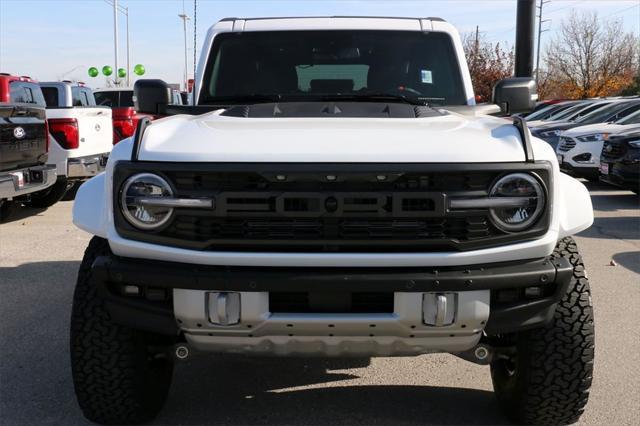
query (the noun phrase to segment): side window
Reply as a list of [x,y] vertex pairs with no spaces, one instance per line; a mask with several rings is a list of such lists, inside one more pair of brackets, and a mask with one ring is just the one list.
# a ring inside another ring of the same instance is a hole
[[59,106],[59,96],[58,89],[54,87],[43,87],[41,88],[47,107],[55,107]]
[[36,104],[42,106],[47,106],[42,92],[40,86],[34,83],[21,81],[14,81],[10,83],[10,102]]
[[640,104],[636,104],[619,112],[614,118],[612,121],[617,121],[628,116],[629,115],[639,110],[640,108]]
[[96,106],[96,102],[93,93],[90,89],[86,88],[82,88],[82,91],[84,95],[87,107],[88,106]]
[[72,106],[85,106],[87,105],[86,98],[83,94],[81,89],[83,88],[75,86],[77,87],[72,87],[71,91],[72,93]]

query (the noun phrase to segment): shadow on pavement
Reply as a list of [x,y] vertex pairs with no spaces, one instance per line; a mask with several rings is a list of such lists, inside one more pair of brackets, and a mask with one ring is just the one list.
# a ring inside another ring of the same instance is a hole
[[584,237],[600,239],[612,239],[635,240],[640,240],[640,217],[635,216],[621,217],[596,217],[592,226],[586,230],[578,234],[579,236]]
[[[346,381],[358,378],[361,371],[343,369],[364,367],[367,360],[358,360],[263,358],[239,358],[198,356],[188,362],[177,366],[173,385],[165,408],[157,419],[155,424],[261,424],[329,424],[369,425],[382,424],[507,424],[492,393],[484,390],[407,385],[349,385]],[[304,385],[312,388],[301,389]]]
[[640,251],[634,251],[630,252],[617,253],[613,256],[613,260],[625,268],[633,272],[640,274]]
[[0,223],[0,225],[4,224],[18,221],[26,219],[30,217],[41,215],[42,213],[46,211],[46,208],[34,208],[26,207],[21,205],[17,206],[9,217]]
[[[591,197],[594,209],[600,211],[610,211],[625,210],[640,209],[640,199],[637,195],[630,191],[619,188],[602,183],[588,182],[583,182],[591,194]],[[602,194],[593,194],[594,191],[603,191],[608,193]]]

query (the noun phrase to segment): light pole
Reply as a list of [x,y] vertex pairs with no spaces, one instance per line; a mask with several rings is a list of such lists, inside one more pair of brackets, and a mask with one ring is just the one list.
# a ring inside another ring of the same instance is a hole
[[129,73],[130,69],[130,59],[129,38],[129,21],[128,6],[123,9],[125,10],[126,22],[126,37],[127,53],[126,74],[126,79],[127,87],[131,86],[130,85],[130,77]]
[[113,0],[113,5],[114,27],[114,40],[115,62],[114,60],[115,68],[115,76],[114,78],[115,82],[116,87],[119,85],[118,76],[118,71],[117,73],[118,67],[118,0]]
[[183,21],[184,41],[184,89],[186,92],[188,85],[188,76],[187,53],[187,37],[186,22],[190,19],[188,15],[186,15],[183,10],[183,13],[178,15]]
[[[109,5],[113,6],[114,10],[114,39],[116,55],[115,68],[116,74],[118,69],[117,62],[118,41],[117,40],[117,17],[115,12],[116,10],[126,16],[126,44],[127,54],[126,77],[126,83],[128,87],[130,84],[130,78],[129,74],[130,66],[130,56],[129,33],[129,18],[128,7],[124,7],[120,5],[118,5],[117,0],[103,0]],[[116,75],[116,85],[118,76]]]

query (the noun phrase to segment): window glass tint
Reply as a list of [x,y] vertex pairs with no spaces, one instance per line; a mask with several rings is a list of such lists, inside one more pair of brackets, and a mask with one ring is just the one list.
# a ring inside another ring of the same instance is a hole
[[640,104],[635,104],[619,112],[613,117],[610,119],[617,121],[623,119],[628,116],[631,115],[640,109]]
[[577,104],[561,110],[548,117],[548,121],[561,120],[570,117],[576,113],[577,112],[584,108],[584,106],[585,105]]
[[72,106],[87,106],[87,100],[82,91],[82,88],[77,86],[71,88],[72,96]]
[[640,124],[640,110],[636,109],[636,111],[630,114],[623,118],[619,119],[616,123],[617,124],[625,125],[630,124]]
[[123,91],[115,90],[113,91],[104,91],[96,92],[93,94],[95,101],[97,105],[113,107],[133,107],[133,90],[125,90]]
[[340,92],[356,90],[360,90],[367,87],[367,78],[369,70],[369,66],[360,64],[350,65],[328,65],[320,64],[318,65],[299,65],[295,67],[298,81],[298,88],[303,91],[318,90],[318,82],[330,85],[324,89]]
[[96,102],[91,90],[85,87],[77,86],[71,88],[72,94],[72,106],[95,106]]
[[43,87],[41,88],[47,107],[55,107],[59,106],[59,92],[57,88],[53,87]]
[[465,105],[466,100],[458,63],[451,39],[447,34],[409,31],[288,31],[229,33],[216,36],[210,61],[205,72],[200,103],[209,104],[228,102],[254,96],[280,97],[284,100],[312,100],[329,95],[365,96],[371,94],[407,95],[432,104],[445,105]]
[[526,120],[530,121],[537,120],[542,120],[569,108],[573,106],[573,104],[554,104],[526,116]]
[[606,122],[614,118],[617,113],[629,107],[630,106],[628,102],[613,102],[615,103],[608,104],[580,118],[576,122],[586,125]]
[[86,105],[89,106],[96,106],[96,103],[95,98],[91,89],[84,87],[81,88],[82,95],[85,99]]
[[25,103],[36,104],[42,106],[46,106],[46,103],[43,94],[39,85],[35,83],[19,81],[13,81],[9,83],[10,89],[10,102],[17,103]]

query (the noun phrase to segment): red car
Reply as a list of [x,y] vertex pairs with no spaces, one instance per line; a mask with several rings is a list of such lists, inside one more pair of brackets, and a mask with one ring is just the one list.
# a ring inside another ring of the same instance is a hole
[[133,88],[106,88],[93,90],[97,105],[108,106],[112,108],[113,131],[113,145],[124,139],[133,136],[139,120],[144,117],[155,118],[155,117],[144,114],[137,113],[134,108],[133,95]]

